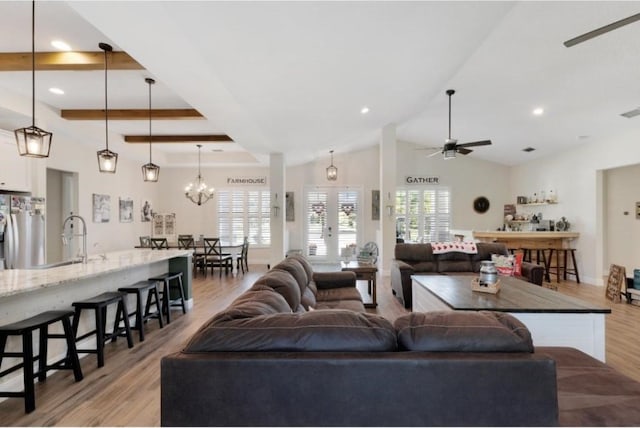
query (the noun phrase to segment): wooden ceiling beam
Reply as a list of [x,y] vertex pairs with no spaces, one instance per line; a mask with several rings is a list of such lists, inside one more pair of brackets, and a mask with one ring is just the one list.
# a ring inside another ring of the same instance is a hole
[[[233,139],[224,134],[219,134],[215,135],[152,135],[152,143],[180,143],[203,142],[233,142]],[[149,143],[149,135],[128,135],[124,137],[125,142],[130,143]]]
[[[178,120],[203,119],[203,117],[196,109],[152,109],[151,114],[152,119],[161,120]],[[104,120],[105,116],[105,109],[88,110],[72,109],[70,110],[61,110],[61,117],[70,120]],[[109,120],[149,120],[149,109],[109,109]]]
[[[35,57],[35,66],[36,70],[46,71],[76,71],[99,70],[104,69],[104,52],[101,51],[97,52],[36,52]],[[31,71],[32,67],[32,63],[31,52],[12,52],[10,53],[0,53],[0,71]],[[142,66],[125,52],[121,51],[114,51],[108,57],[108,66],[110,70],[137,70],[144,69]]]

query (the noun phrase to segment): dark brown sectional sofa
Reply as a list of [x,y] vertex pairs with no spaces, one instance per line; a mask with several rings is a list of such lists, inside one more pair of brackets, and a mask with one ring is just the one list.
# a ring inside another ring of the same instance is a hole
[[303,257],[293,256],[278,264],[224,310],[205,323],[181,351],[164,357],[161,363],[161,425],[166,426],[592,426],[636,426],[640,424],[640,384],[576,349],[559,347],[534,347],[527,328],[510,315],[493,312],[447,312],[409,313],[392,323],[376,314],[365,312],[352,272],[315,273]]
[[[391,270],[391,288],[397,299],[408,309],[412,308],[411,276],[418,274],[432,274],[445,275],[450,272],[458,275],[462,273],[479,273],[481,261],[491,259],[492,254],[505,255],[509,254],[506,246],[502,243],[486,243],[478,242],[477,247],[477,254],[469,254],[461,252],[452,252],[434,255],[431,244],[398,243],[395,247],[395,258],[392,263]],[[544,274],[544,267],[533,263],[522,262],[522,279],[538,285],[542,285]]]

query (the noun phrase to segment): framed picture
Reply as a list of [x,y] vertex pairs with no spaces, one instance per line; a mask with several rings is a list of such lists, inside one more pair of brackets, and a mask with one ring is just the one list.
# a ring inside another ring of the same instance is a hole
[[380,190],[372,190],[372,220],[380,220]]
[[294,192],[290,191],[289,190],[286,194],[285,214],[286,220],[287,222],[291,222],[295,221],[294,202]]
[[141,222],[151,222],[153,218],[153,214],[152,205],[151,201],[147,199],[143,199],[141,202]]
[[110,195],[93,194],[93,222],[98,223],[105,223],[110,221]]
[[122,223],[129,223],[133,222],[133,199],[127,199],[119,198],[119,221]]

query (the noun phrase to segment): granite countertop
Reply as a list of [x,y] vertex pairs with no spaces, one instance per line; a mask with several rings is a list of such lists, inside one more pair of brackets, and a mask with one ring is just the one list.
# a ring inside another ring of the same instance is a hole
[[105,253],[106,259],[99,255],[90,256],[87,264],[77,263],[43,269],[22,269],[0,270],[0,298],[33,291],[70,282],[83,280],[114,272],[120,271],[177,257],[189,256],[193,250],[182,250],[174,249],[166,250],[134,249]]

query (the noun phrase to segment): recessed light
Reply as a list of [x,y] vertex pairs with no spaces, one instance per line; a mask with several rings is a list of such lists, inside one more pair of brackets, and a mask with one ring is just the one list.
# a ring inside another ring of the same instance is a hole
[[363,107],[362,107],[360,111],[363,115],[368,113],[369,111],[369,107],[365,106]]
[[535,150],[535,148],[531,147],[527,147],[523,149],[522,150],[522,151],[527,152],[531,152]]
[[70,51],[72,50],[70,46],[65,42],[61,40],[53,40],[51,43],[52,46],[59,50],[64,51]]
[[64,90],[63,90],[59,88],[53,87],[48,90],[52,93],[59,95],[63,95],[65,93]]
[[536,108],[532,111],[533,115],[539,116],[543,114],[544,113],[544,109],[540,107],[539,107],[537,108]]
[[212,149],[212,152],[223,152],[223,149]]

